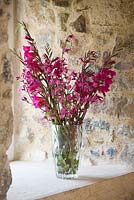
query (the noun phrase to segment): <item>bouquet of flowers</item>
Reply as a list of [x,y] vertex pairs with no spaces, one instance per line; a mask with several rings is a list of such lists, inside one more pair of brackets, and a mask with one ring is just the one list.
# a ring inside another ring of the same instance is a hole
[[97,52],[93,51],[88,51],[83,57],[79,58],[81,62],[81,70],[77,72],[68,68],[68,63],[66,58],[66,54],[70,52],[73,48],[73,43],[75,39],[74,35],[69,35],[65,41],[64,48],[62,49],[62,53],[61,57],[53,57],[53,53],[48,43],[45,48],[45,52],[42,57],[40,56],[34,40],[31,36],[24,22],[22,24],[25,31],[25,38],[27,41],[28,45],[23,47],[24,56],[19,55],[15,50],[14,52],[18,57],[23,65],[21,76],[16,78],[21,82],[21,90],[29,95],[23,96],[22,100],[28,103],[33,104],[35,108],[41,109],[44,114],[44,118],[50,121],[54,124],[59,125],[77,125],[82,124],[83,120],[90,105],[98,102],[102,102],[106,94],[109,90],[109,88],[113,81],[113,77],[116,75],[115,71],[111,69],[115,63],[113,57],[117,55],[109,52],[105,52],[101,60],[101,66],[98,66],[97,60],[100,60],[100,56]]
[[31,36],[24,22],[22,24],[25,31],[25,38],[27,41],[28,45],[23,47],[24,55],[18,54],[14,49],[14,53],[16,54],[23,65],[21,76],[16,78],[21,82],[21,89],[26,95],[22,96],[22,100],[30,104],[34,105],[34,107],[42,110],[44,118],[50,121],[54,124],[53,139],[53,155],[55,159],[57,177],[64,178],[74,178],[78,169],[80,150],[82,142],[82,129],[80,128],[83,122],[85,116],[90,105],[95,103],[102,102],[106,94],[109,90],[109,88],[113,81],[114,76],[116,75],[115,71],[111,69],[115,63],[113,57],[117,55],[106,51],[102,58],[96,51],[88,51],[84,56],[79,58],[81,65],[81,69],[79,72],[68,68],[69,64],[66,58],[66,54],[73,50],[73,43],[75,39],[74,35],[69,35],[65,41],[61,56],[59,57],[53,57],[53,53],[48,43],[45,48],[45,52],[42,57],[40,56],[34,40]]

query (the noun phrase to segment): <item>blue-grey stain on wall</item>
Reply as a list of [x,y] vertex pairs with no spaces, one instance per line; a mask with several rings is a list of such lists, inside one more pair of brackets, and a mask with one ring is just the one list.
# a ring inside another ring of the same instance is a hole
[[110,147],[107,151],[107,153],[109,157],[109,158],[113,158],[116,153],[116,150],[112,147]]
[[119,126],[117,132],[117,134],[131,138],[134,138],[134,127],[133,126],[125,125],[121,125],[123,126]]
[[107,122],[103,120],[95,121],[90,120],[92,119],[89,119],[85,120],[85,128],[84,126],[86,133],[89,133],[93,131],[94,130],[96,129],[94,128],[99,128],[104,130],[109,131],[110,127],[110,124]]
[[90,150],[90,152],[93,156],[98,157],[100,156],[100,154],[98,150]]

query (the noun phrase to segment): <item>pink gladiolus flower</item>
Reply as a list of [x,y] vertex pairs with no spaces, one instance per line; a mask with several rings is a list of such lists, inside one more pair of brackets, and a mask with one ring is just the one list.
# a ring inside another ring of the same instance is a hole
[[64,100],[65,99],[61,96],[58,97],[58,102],[61,104],[63,104]]
[[49,85],[55,85],[55,80],[54,79],[50,79],[49,81]]
[[80,57],[80,60],[85,64],[89,63],[90,59],[88,58]]
[[31,69],[36,69],[34,70],[42,72],[43,71],[41,65],[40,67],[40,63],[36,62],[38,61],[33,60],[29,62],[28,63],[28,64]]
[[54,68],[61,68],[62,64],[61,60],[58,58],[57,59],[54,64]]
[[72,89],[71,88],[71,85],[67,85],[66,88],[68,90]]
[[41,85],[41,81],[40,83],[37,79],[36,81],[33,81],[28,88],[28,91],[31,93],[37,90],[37,88],[38,90]]
[[97,82],[93,82],[93,86],[94,88],[98,88],[98,83]]
[[32,41],[34,40],[27,35],[25,35],[25,39],[31,41]]
[[61,81],[60,80],[56,80],[56,84],[59,85],[61,84]]
[[19,87],[19,91],[25,91],[26,87],[27,86],[23,85]]
[[48,92],[46,92],[46,96],[49,97],[50,97],[50,93]]
[[107,68],[102,68],[101,72],[100,72],[103,76],[103,74],[109,77],[110,75],[111,78],[115,76],[116,74],[116,72],[111,70]]
[[66,110],[67,109],[63,108],[60,110],[60,115],[59,115],[61,119],[65,118]]
[[69,102],[72,98],[72,96],[71,95],[67,95],[67,99]]
[[46,112],[50,110],[51,109],[47,106],[45,106],[44,109]]
[[27,102],[28,102],[27,98],[24,96],[20,98],[22,99],[20,100]]
[[70,113],[73,115],[77,113],[77,106],[74,106],[70,109]]
[[43,97],[33,96],[31,98],[34,106],[36,107],[34,108],[39,108],[43,107],[46,103],[46,102]]
[[68,70],[65,66],[62,70],[62,74],[65,75],[68,73]]
[[54,117],[53,114],[49,114],[47,118],[49,121],[52,121],[53,117]]
[[30,51],[30,46],[23,46],[23,51],[26,52]]
[[76,92],[74,92],[74,96],[78,102],[80,99],[80,94]]
[[92,102],[90,103],[97,103],[97,102],[102,100],[103,98],[97,95],[96,95],[92,97],[90,101]]
[[28,63],[29,65],[29,62],[33,61],[36,57],[36,52],[35,52],[33,47],[31,46],[23,46],[24,56],[24,61]]
[[47,73],[51,73],[52,71],[52,66],[49,65],[46,69]]
[[71,51],[73,49],[69,48],[63,48],[63,53],[67,52],[65,53],[67,53]]
[[109,90],[108,86],[100,86],[99,91],[103,93],[110,91]]
[[18,76],[17,75],[16,80],[19,80],[21,78]]
[[66,40],[67,41],[74,41],[76,39],[74,35],[72,34],[68,36]]

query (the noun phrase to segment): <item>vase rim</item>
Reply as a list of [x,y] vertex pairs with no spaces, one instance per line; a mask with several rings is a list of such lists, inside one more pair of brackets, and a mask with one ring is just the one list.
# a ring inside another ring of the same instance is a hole
[[78,124],[53,124],[53,123],[50,125],[55,126],[80,126],[84,123]]

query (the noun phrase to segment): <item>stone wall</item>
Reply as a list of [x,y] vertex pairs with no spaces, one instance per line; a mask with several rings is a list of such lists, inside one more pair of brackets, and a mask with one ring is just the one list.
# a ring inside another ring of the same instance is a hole
[[[84,141],[85,147],[83,150],[84,159],[89,160],[92,164],[96,164],[101,161],[121,161],[130,164],[134,164],[133,141],[134,143],[134,61],[133,57],[134,53],[134,1],[132,0],[75,0],[17,0],[17,19],[26,23],[30,31],[35,38],[40,49],[42,51],[47,42],[52,46],[54,53],[60,54],[60,49],[64,40],[68,34],[73,33],[77,39],[75,46],[74,53],[71,54],[69,60],[71,64],[70,67],[78,70],[79,66],[77,65],[76,58],[80,57],[88,49],[100,51],[102,53],[108,49],[117,49],[122,48],[121,54],[117,59],[118,64],[116,66],[117,76],[114,83],[111,88],[111,90],[102,104],[93,106],[90,108],[87,116],[85,122]],[[15,159],[34,160],[43,160],[50,156],[51,149],[50,146],[50,130],[49,125],[43,123],[40,119],[40,112],[29,106],[19,101],[19,95],[17,91],[19,87],[15,81],[15,88],[14,92],[15,96],[15,125],[14,129],[15,135]],[[17,45],[15,47],[19,49],[24,35],[21,29],[17,35],[19,36]],[[16,72],[19,71],[17,67]]]
[[6,193],[11,183],[11,175],[7,158],[6,152],[11,142],[11,138],[13,129],[13,117],[11,104],[12,98],[12,85],[13,79],[12,74],[12,70],[11,55],[9,50],[12,46],[12,41],[9,40],[12,39],[12,26],[11,28],[12,22],[12,2],[9,0],[1,0],[0,3],[0,117],[0,168],[0,199],[3,200],[6,198]]

